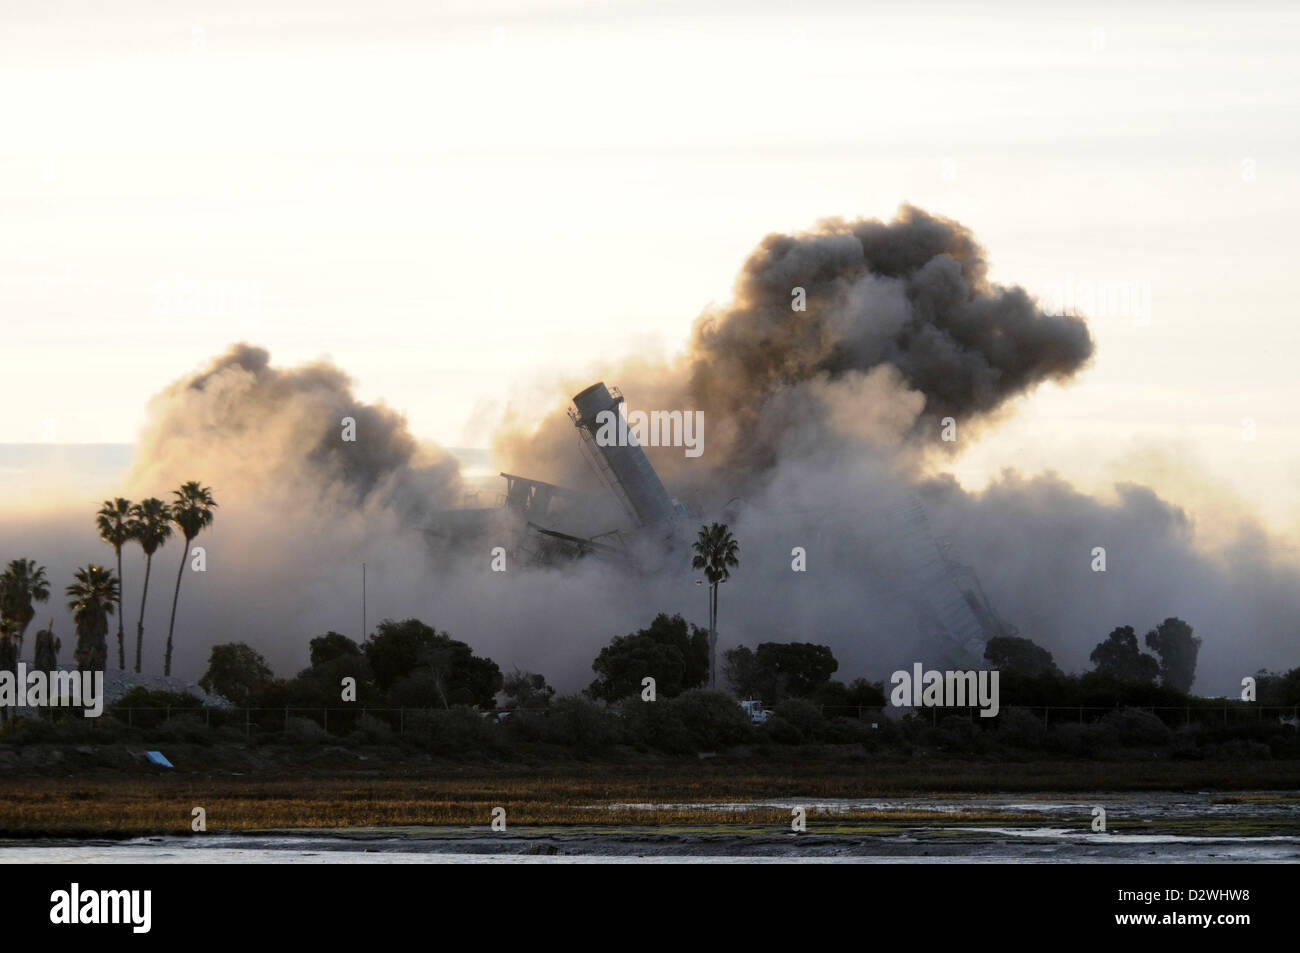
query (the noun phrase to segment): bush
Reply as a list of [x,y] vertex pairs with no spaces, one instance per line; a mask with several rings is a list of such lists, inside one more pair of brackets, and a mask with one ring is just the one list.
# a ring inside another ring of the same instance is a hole
[[818,706],[804,699],[793,698],[780,703],[773,711],[773,715],[795,727],[805,742],[812,742],[822,740],[826,734],[827,724]]
[[617,743],[621,737],[621,728],[615,715],[605,708],[585,698],[578,696],[565,696],[555,700],[548,715],[543,719],[542,740],[548,743],[561,745],[579,751],[590,751]]
[[438,753],[468,753],[500,750],[503,746],[502,730],[484,717],[482,712],[472,706],[455,706],[449,709],[409,712],[405,716],[404,738]]
[[970,717],[959,715],[947,715],[940,721],[935,732],[937,744],[952,752],[972,752],[981,750],[984,746],[983,732]]
[[1010,747],[1038,749],[1044,744],[1046,731],[1042,718],[1032,712],[1021,709],[1012,709],[1001,712],[997,718],[998,724],[997,736],[1000,743]]
[[149,737],[161,742],[207,744],[211,741],[210,733],[202,717],[192,714],[181,714],[172,716],[164,721],[156,728],[149,732]]
[[626,736],[631,743],[672,754],[685,754],[697,750],[697,742],[682,720],[681,711],[671,700],[651,702],[641,701],[638,696],[623,701],[620,713]]
[[329,739],[330,735],[313,719],[300,716],[290,716],[284,734],[287,741],[294,744],[311,745],[318,744]]
[[1087,724],[1066,723],[1054,726],[1048,737],[1049,744],[1051,748],[1076,757],[1092,759],[1101,758],[1118,746],[1118,735],[1113,725],[1109,725],[1098,722]]
[[798,727],[774,713],[759,729],[758,734],[760,740],[772,743],[788,745],[799,745],[805,742],[804,736]]
[[667,702],[656,702],[656,704],[669,704],[696,747],[702,750],[714,750],[739,744],[749,739],[752,729],[749,717],[731,696],[724,692],[695,689],[686,692]]
[[190,693],[178,693],[162,691],[151,691],[142,686],[135,686],[109,707],[110,712],[122,722],[128,722],[136,728],[151,729],[163,724],[171,714],[181,711],[201,711],[204,706],[198,697]]
[[362,715],[357,719],[356,728],[353,734],[362,742],[370,744],[383,744],[390,743],[393,739],[393,730],[387,723],[372,715],[367,713]]
[[1113,727],[1117,734],[1120,743],[1127,746],[1150,746],[1167,744],[1171,738],[1171,731],[1167,725],[1152,713],[1136,709],[1125,708],[1111,713],[1103,719],[1104,723]]

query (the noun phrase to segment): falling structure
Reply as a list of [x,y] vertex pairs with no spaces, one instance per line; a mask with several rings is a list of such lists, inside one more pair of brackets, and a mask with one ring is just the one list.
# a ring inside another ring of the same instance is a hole
[[[617,388],[609,389],[602,380],[575,394],[569,414],[581,436],[581,445],[589,461],[604,484],[620,503],[635,526],[639,528],[674,519],[684,511],[674,503],[627,424],[621,410],[624,398]],[[616,439],[602,439],[612,429]]]
[[[490,527],[512,541],[512,553],[526,564],[553,565],[590,556],[643,572],[690,564],[685,555],[689,527],[683,517],[696,516],[672,498],[627,424],[620,391],[599,381],[576,394],[568,413],[577,433],[578,444],[608,494],[587,493],[521,475],[501,472],[507,487],[496,508],[450,511],[432,533],[453,538],[485,534]],[[964,667],[982,666],[984,646],[991,637],[1016,633],[995,611],[971,568],[958,561],[932,531],[920,500],[910,495],[894,501],[876,499],[869,517],[879,529],[871,548],[897,570],[905,584],[894,593],[909,606],[928,662]],[[830,525],[845,519],[845,513],[834,509],[795,515],[804,526]],[[608,504],[612,499],[623,516]]]

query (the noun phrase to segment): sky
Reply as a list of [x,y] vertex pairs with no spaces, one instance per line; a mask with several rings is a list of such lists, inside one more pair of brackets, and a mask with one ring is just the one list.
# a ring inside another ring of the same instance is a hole
[[[766,233],[807,230],[823,217],[892,217],[903,201],[964,223],[987,249],[993,278],[1086,313],[1098,352],[1075,380],[1034,391],[952,463],[962,484],[978,489],[1003,467],[1060,474],[1090,491],[1134,479],[1191,508],[1206,536],[1245,513],[1279,536],[1300,542],[1300,444],[1297,307],[1291,287],[1300,197],[1300,9],[1282,4],[944,4],[882,8],[855,3],[459,3],[201,0],[115,3],[7,0],[0,20],[0,443],[134,443],[149,399],[239,339],[264,347],[284,366],[327,356],[356,378],[358,396],[405,412],[415,435],[446,446],[487,447],[501,417],[550,411],[558,378],[580,380],[626,355],[672,355],[704,308],[727,300],[739,265]],[[1086,300],[1100,283],[1129,292],[1123,300]]]

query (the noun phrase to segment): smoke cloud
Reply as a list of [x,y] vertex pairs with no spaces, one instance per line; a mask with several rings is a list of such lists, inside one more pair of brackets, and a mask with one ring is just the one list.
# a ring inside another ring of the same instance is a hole
[[[1125,484],[1109,499],[1093,498],[1051,475],[1028,478],[1010,470],[983,492],[967,493],[945,474],[939,420],[956,417],[965,441],[996,421],[1010,400],[1049,380],[1066,381],[1089,362],[1094,345],[1082,318],[1047,316],[1023,290],[990,284],[983,252],[967,228],[907,206],[893,222],[828,220],[807,234],[767,236],[742,266],[731,305],[701,314],[682,354],[668,364],[631,357],[600,376],[623,389],[632,408],[705,411],[704,456],[692,460],[675,448],[647,449],[670,492],[709,519],[726,518],[741,542],[741,568],[721,590],[719,647],[792,640],[828,643],[841,663],[839,678],[880,677],[917,659],[919,636],[909,602],[915,585],[894,530],[910,499],[923,500],[935,535],[975,571],[998,612],[1073,671],[1088,668],[1087,654],[1116,625],[1133,624],[1141,633],[1171,614],[1188,620],[1204,640],[1196,690],[1227,694],[1258,667],[1294,667],[1300,574],[1294,552],[1248,526],[1225,547],[1210,549],[1198,538],[1195,515],[1168,504],[1152,488]],[[216,642],[247,641],[285,675],[306,666],[307,640],[330,629],[361,636],[361,563],[367,564],[369,627],[383,617],[416,616],[469,642],[503,666],[542,671],[562,692],[585,686],[598,647],[668,611],[704,622],[707,597],[687,565],[640,577],[592,559],[554,568],[490,570],[492,545],[510,546],[510,526],[502,520],[468,543],[426,533],[466,490],[453,456],[413,438],[398,413],[356,400],[344,371],[326,362],[280,369],[262,349],[240,344],[158,395],[122,493],[138,500],[196,478],[211,487],[220,505],[214,526],[195,542],[207,548],[208,572],[184,574],[177,628],[176,671],[197,678]],[[578,488],[600,490],[564,408],[594,377],[558,380],[554,409],[540,419],[509,418],[497,432],[495,448],[503,470]],[[0,518],[6,558],[26,554],[47,563],[58,592],[76,565],[112,559],[92,531],[92,501],[83,510]],[[158,672],[180,551],[173,540],[155,559],[146,624],[145,669]],[[128,638],[132,640],[143,565],[138,549],[129,548],[126,565]],[[1091,551],[1107,548],[1107,573],[1091,572]],[[807,572],[791,571],[792,548],[807,550]],[[345,416],[356,421],[356,442],[342,440]],[[56,609],[56,625],[68,645],[71,623]],[[606,505],[588,515],[614,521],[618,510]],[[801,287],[806,310],[791,308]]]
[[[655,465],[702,494],[721,483],[751,485],[786,458],[801,457],[839,442],[871,442],[897,455],[905,444],[934,446],[939,420],[951,416],[971,433],[1009,400],[1048,380],[1066,380],[1082,368],[1093,354],[1093,342],[1082,318],[1044,313],[1023,289],[991,285],[983,251],[965,226],[905,205],[894,222],[827,220],[805,235],[768,235],[742,266],[730,306],[698,317],[686,352],[669,367],[630,362],[613,376],[639,407],[703,409],[708,425],[707,451],[701,464],[693,467],[674,454],[650,452]],[[556,467],[575,443],[571,425],[558,409],[531,434],[507,428],[496,445],[518,472],[550,471],[556,480],[585,480],[573,467]]]
[[353,396],[349,379],[340,369],[323,361],[291,369],[272,368],[267,350],[238,343],[202,371],[174,383],[150,403],[150,422],[139,442],[135,464],[127,480],[127,490],[136,494],[198,477],[225,494],[254,495],[275,506],[311,502],[340,514],[396,512],[405,522],[417,522],[433,509],[455,505],[462,490],[457,460],[443,450],[419,442],[408,432],[404,418],[387,407],[363,404]]

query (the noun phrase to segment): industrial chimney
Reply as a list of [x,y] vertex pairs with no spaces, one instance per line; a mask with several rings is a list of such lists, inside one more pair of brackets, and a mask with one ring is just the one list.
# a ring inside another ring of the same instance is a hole
[[[588,387],[573,397],[574,408],[569,411],[590,458],[598,473],[637,526],[646,526],[674,518],[678,511],[645,454],[626,425],[626,420],[618,411],[623,398],[616,388],[611,391],[602,380]],[[597,417],[604,411],[613,412],[618,438],[617,445],[602,446],[595,440],[601,424]]]

